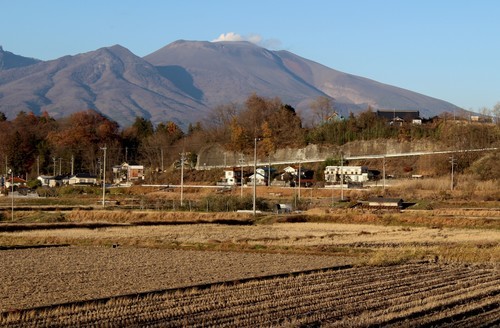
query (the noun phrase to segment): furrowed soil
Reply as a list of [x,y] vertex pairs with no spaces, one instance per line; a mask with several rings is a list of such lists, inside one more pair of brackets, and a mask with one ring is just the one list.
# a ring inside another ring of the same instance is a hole
[[310,256],[306,255],[199,251],[117,247],[55,247],[47,248],[8,250],[0,251],[0,308],[2,312],[41,306],[157,290],[174,288],[283,273],[343,265],[349,262],[350,258],[341,258],[330,256]]
[[445,265],[439,264],[422,263],[397,265],[389,267],[365,267],[321,270],[307,273],[190,288],[137,295],[118,297],[111,299],[82,302],[29,311],[22,311],[0,316],[0,325],[7,327],[29,327],[36,326],[65,327],[69,326],[90,327],[101,326],[198,327],[380,327],[497,327],[500,323],[500,276],[497,269],[486,266]]

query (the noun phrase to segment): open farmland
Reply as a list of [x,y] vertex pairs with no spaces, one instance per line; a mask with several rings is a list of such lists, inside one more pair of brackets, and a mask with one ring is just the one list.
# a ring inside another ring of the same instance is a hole
[[56,247],[51,248],[8,250],[0,251],[0,258],[2,265],[0,269],[1,290],[0,309],[4,311],[69,302],[170,288],[174,288],[292,272],[349,264],[350,259],[330,256],[311,256],[288,254],[278,254],[198,251],[122,247]]
[[4,327],[43,326],[124,326],[175,327],[183,326],[198,327],[206,326],[221,327],[295,326],[364,327],[372,326],[401,327],[439,326],[444,327],[492,327],[500,324],[500,274],[495,268],[428,264],[405,264],[389,267],[367,267],[338,270],[322,270],[305,274],[284,276],[174,290],[63,305],[30,311],[24,311],[3,315],[1,323]]
[[[500,324],[500,276],[499,272],[500,254],[497,218],[473,219],[466,222],[447,218],[428,218],[435,221],[428,226],[420,225],[420,217],[411,216],[415,224],[403,224],[407,216],[377,216],[349,217],[350,221],[366,223],[304,222],[299,223],[267,221],[250,225],[245,220],[239,226],[231,218],[230,224],[206,222],[153,220],[143,217],[147,224],[118,220],[119,213],[114,212],[112,224],[99,226],[96,222],[107,223],[102,217],[88,225],[76,218],[58,228],[55,222],[49,230],[44,224],[4,224],[0,237],[1,282],[0,325],[9,327],[56,326],[218,326],[238,327],[251,326],[413,326],[491,327]],[[469,225],[479,220],[484,223],[485,228]],[[333,217],[324,220],[338,220]]]

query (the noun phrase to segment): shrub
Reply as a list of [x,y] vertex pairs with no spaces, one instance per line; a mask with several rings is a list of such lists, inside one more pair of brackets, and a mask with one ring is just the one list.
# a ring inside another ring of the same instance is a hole
[[41,188],[37,188],[36,193],[41,197],[56,197],[59,195],[58,190],[59,189],[53,188],[43,187]]
[[72,195],[78,195],[83,193],[83,190],[80,188],[76,188],[72,186],[63,186],[59,188],[58,187],[58,191],[61,196]]
[[[224,212],[242,210],[251,210],[253,207],[253,200],[252,196],[246,196],[242,198],[238,196],[232,195],[209,195],[197,202],[196,206],[197,210],[203,211],[218,212]],[[266,211],[270,209],[269,204],[262,198],[256,198],[256,210]]]
[[29,180],[27,183],[27,187],[29,187],[31,189],[37,189],[37,188],[42,186],[41,181],[37,179],[32,179],[34,180]]
[[500,160],[500,152],[493,152],[481,158],[473,163],[470,168],[471,172],[477,175],[478,179],[483,180],[487,180],[497,178],[500,176],[500,168],[498,164]]
[[79,195],[84,194],[99,195],[102,193],[102,189],[100,187],[92,186],[71,186],[67,185],[69,186],[63,186],[59,188],[59,195],[65,196],[66,195]]

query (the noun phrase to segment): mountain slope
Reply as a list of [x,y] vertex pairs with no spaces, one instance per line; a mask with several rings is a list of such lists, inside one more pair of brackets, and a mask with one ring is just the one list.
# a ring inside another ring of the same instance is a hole
[[156,123],[171,120],[181,125],[206,109],[204,105],[187,96],[168,80],[162,77],[154,66],[133,54],[128,50],[120,46],[114,46],[75,56],[66,56],[52,61],[42,62],[26,67],[0,72],[0,110],[9,113],[22,111],[32,111],[38,115],[43,110],[56,117],[66,116],[72,113],[88,109],[94,109],[116,121],[123,126],[131,125],[137,116],[144,117]]
[[283,61],[286,67],[307,82],[335,99],[341,106],[350,110],[364,110],[369,106],[378,109],[386,109],[419,110],[422,116],[429,117],[436,115],[443,112],[451,112],[460,108],[450,103],[414,92],[361,77],[341,72],[334,70],[312,61],[308,60],[286,51],[278,51],[277,54]]
[[[275,53],[247,42],[208,42],[186,41],[181,40],[170,44],[155,52],[143,58],[167,74],[176,70],[181,71],[193,81],[192,88],[200,90],[198,99],[204,101],[209,107],[230,102],[244,102],[252,92],[265,97],[279,97],[284,101],[294,105],[306,98],[316,98],[324,93],[303,81],[286,67]],[[170,75],[166,78],[176,79],[176,75]]]

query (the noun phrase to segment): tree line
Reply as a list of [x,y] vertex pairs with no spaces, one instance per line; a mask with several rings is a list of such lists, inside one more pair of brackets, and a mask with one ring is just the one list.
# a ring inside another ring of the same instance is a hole
[[192,124],[184,131],[172,120],[155,125],[148,118],[137,117],[131,126],[122,128],[115,122],[93,110],[80,111],[60,119],[54,119],[45,112],[40,115],[32,113],[20,112],[13,120],[7,120],[4,114],[0,112],[0,155],[4,168],[0,171],[5,173],[12,168],[14,174],[33,177],[39,174],[69,174],[72,167],[75,172],[86,172],[98,175],[102,170],[103,148],[106,147],[108,167],[125,162],[142,164],[154,170],[166,169],[184,155],[188,161],[196,162],[196,155],[204,146],[219,142],[229,151],[252,153],[254,139],[259,138],[259,155],[266,155],[285,147],[302,147],[308,144],[321,144],[342,145],[350,141],[394,138],[403,141],[426,139],[462,149],[491,147],[500,143],[500,124],[466,124],[447,113],[430,119],[423,125],[407,124],[400,126],[390,125],[370,107],[357,115],[351,114],[344,118],[336,113],[334,101],[321,96],[310,104],[313,125],[305,126],[301,117],[292,106],[284,103],[278,98],[266,98],[253,94],[242,104],[231,103],[218,106],[212,109],[205,121]]

